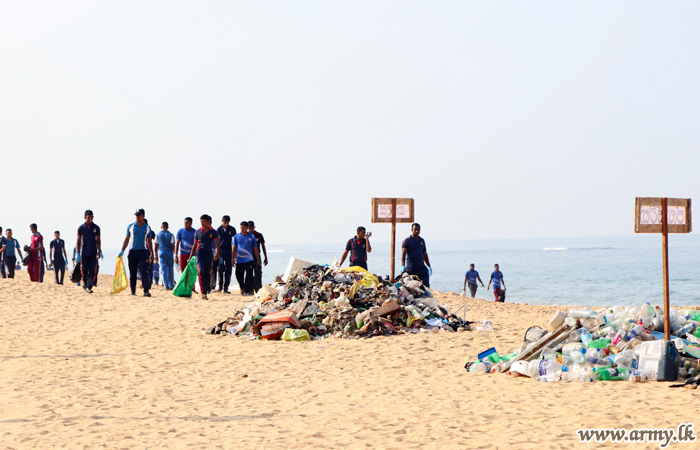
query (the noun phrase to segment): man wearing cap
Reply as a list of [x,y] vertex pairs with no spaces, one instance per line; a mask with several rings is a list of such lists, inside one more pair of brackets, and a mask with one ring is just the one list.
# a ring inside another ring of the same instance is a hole
[[182,273],[184,271],[191,256],[191,252],[194,241],[196,230],[192,227],[193,219],[187,216],[184,220],[184,228],[179,229],[176,235],[175,263],[179,265]]
[[367,253],[371,252],[372,250],[369,240],[371,233],[367,233],[365,227],[361,226],[357,228],[357,235],[349,240],[346,245],[345,250],[341,258],[340,265],[341,267],[349,252],[351,252],[350,256],[349,265],[350,267],[357,266],[368,270],[367,261]]
[[233,242],[233,249],[232,256],[236,270],[236,277],[241,290],[241,295],[253,295],[253,268],[254,264],[259,264],[259,254],[256,239],[251,233],[248,233],[248,222],[243,220],[240,224],[240,233],[235,235]]
[[259,256],[261,249],[264,256],[264,260],[262,264],[260,264],[260,256],[258,259],[258,263],[253,266],[253,289],[255,293],[262,288],[262,265],[266,266],[268,262],[266,249],[264,236],[260,233],[255,230],[255,225],[253,221],[248,221],[248,231],[256,238]]
[[217,230],[219,237],[220,255],[218,268],[219,280],[219,292],[223,292],[225,294],[229,294],[229,288],[232,272],[232,254],[233,238],[237,233],[236,228],[230,225],[230,216],[224,215],[222,219],[222,225]]
[[122,257],[128,245],[129,248],[128,259],[130,278],[131,295],[136,295],[137,275],[138,270],[142,275],[142,283],[145,297],[151,297],[150,290],[150,277],[142,274],[147,274],[149,262],[152,262],[153,249],[152,244],[152,239],[148,237],[152,230],[144,221],[145,212],[144,209],[138,209],[134,214],[137,220],[128,226],[122,249],[118,256]]
[[166,290],[172,290],[174,287],[174,262],[173,255],[175,248],[175,238],[173,234],[167,230],[170,228],[167,222],[162,222],[161,231],[157,234],[155,246],[156,262],[160,264],[161,271]]
[[420,237],[421,226],[417,223],[413,223],[411,229],[412,234],[402,242],[402,272],[406,272],[412,275],[418,276],[426,287],[430,287],[429,278],[432,274],[432,268],[428,257],[426,245],[424,239]]
[[217,231],[211,227],[212,220],[209,215],[205,214],[200,217],[201,228],[196,231],[192,252],[196,255],[199,272],[199,279],[202,297],[202,300],[208,300],[207,294],[211,291],[210,286],[210,276],[212,261],[220,257],[219,237]]
[[99,226],[93,222],[94,216],[92,210],[86,210],[84,214],[85,222],[78,228],[75,252],[75,261],[81,263],[81,270],[83,278],[83,288],[87,293],[91,293],[95,283],[97,271],[98,260],[101,254],[101,231]]

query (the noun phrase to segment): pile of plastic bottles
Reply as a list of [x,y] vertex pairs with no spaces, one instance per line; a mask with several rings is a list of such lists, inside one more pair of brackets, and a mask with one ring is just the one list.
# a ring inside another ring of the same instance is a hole
[[[593,310],[589,308],[569,310],[563,322],[572,327],[581,326],[573,330],[565,341],[553,348],[543,347],[538,359],[528,361],[516,360],[509,368],[509,374],[526,376],[548,382],[560,381],[581,382],[627,380],[635,382],[657,379],[661,355],[665,348],[664,335],[664,310],[646,303],[640,307],[624,307],[616,306],[610,309]],[[672,308],[670,312],[670,330],[675,353],[673,363],[678,365],[678,375],[684,378],[697,376],[700,350],[700,311],[692,309],[679,311]],[[493,348],[479,355],[479,360],[467,366],[470,373],[502,372],[507,362],[516,357],[530,344],[526,341],[520,351],[501,357]],[[681,358],[677,351],[683,351],[685,357]]]

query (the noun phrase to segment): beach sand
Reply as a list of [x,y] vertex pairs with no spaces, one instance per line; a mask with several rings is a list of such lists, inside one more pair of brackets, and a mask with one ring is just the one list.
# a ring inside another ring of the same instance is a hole
[[[426,333],[357,340],[331,339],[303,342],[242,341],[228,336],[202,335],[201,330],[223,320],[252,298],[212,293],[210,301],[177,298],[156,287],[152,297],[108,294],[112,277],[100,275],[99,286],[91,296],[73,284],[30,283],[24,270],[14,280],[0,279],[0,303],[3,313],[0,342],[0,448],[25,449],[50,448],[116,449],[149,448],[227,449],[248,448],[533,448],[658,448],[658,444],[580,444],[576,431],[580,428],[673,428],[698,417],[698,390],[671,389],[666,382],[545,383],[503,375],[477,375],[465,373],[464,363],[494,345],[502,355],[518,349],[526,329],[533,325],[543,326],[556,308],[465,299],[454,294],[437,294],[439,300],[454,309],[466,301],[468,320],[491,319],[495,332]],[[697,448],[697,444],[671,444],[669,448]]]

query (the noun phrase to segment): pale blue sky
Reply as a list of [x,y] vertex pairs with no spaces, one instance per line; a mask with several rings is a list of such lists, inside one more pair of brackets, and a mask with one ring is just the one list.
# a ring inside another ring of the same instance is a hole
[[[698,199],[700,72],[700,5],[696,2],[262,2],[126,2],[5,2],[0,15],[0,135],[3,173],[0,227],[12,227],[23,244],[29,235],[28,224],[35,221],[46,236],[57,228],[72,238],[86,208],[93,208],[107,248],[118,246],[135,209],[143,206],[152,223],[167,220],[177,229],[185,216],[230,214],[235,221],[254,219],[270,243],[345,242],[359,223],[368,226],[379,240],[389,240],[390,225],[369,223],[371,196],[413,197],[426,239],[590,236],[632,234],[634,196],[692,197]],[[398,237],[409,234],[407,225],[401,225]]]

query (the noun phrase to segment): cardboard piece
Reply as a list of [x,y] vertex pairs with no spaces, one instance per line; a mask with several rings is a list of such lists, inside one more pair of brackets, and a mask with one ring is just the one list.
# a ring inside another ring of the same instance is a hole
[[383,305],[372,312],[372,315],[377,317],[381,316],[385,316],[393,314],[398,311],[399,311],[400,307],[396,301],[391,301],[383,303]]
[[266,339],[278,339],[283,333],[286,328],[293,327],[299,327],[299,323],[296,314],[292,311],[288,310],[284,310],[279,312],[268,314],[250,330],[255,334],[261,336]]

